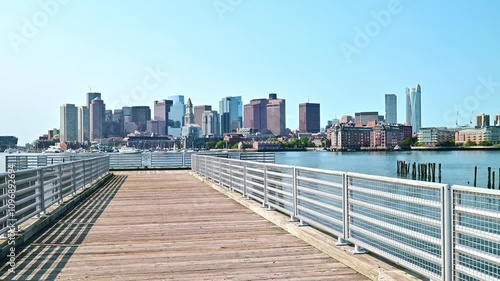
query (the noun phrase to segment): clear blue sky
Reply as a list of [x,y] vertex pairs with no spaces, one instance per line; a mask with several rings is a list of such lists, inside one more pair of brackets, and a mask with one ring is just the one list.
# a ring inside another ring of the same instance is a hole
[[[21,144],[31,141],[51,128],[59,127],[59,106],[64,103],[84,104],[89,84],[94,91],[102,92],[105,103],[123,107],[128,99],[135,105],[152,105],[153,100],[166,98],[171,95],[181,94],[191,98],[194,104],[212,104],[216,109],[221,98],[232,95],[242,95],[244,104],[254,98],[266,97],[272,91],[287,101],[287,128],[298,129],[298,104],[307,101],[321,103],[322,126],[330,119],[359,111],[377,110],[384,115],[384,94],[392,93],[398,94],[398,121],[405,122],[405,87],[422,86],[422,126],[454,126],[457,106],[466,104],[459,123],[469,123],[470,113],[500,114],[500,54],[500,1],[459,1],[448,2],[400,0],[395,9],[393,1],[323,1],[265,0],[93,1],[66,0],[47,11],[38,4],[57,0],[25,1],[1,1],[0,8],[0,80],[2,97],[0,107],[0,135],[17,135]],[[159,83],[150,87],[146,94],[131,94],[135,87],[141,86],[148,75],[147,68],[169,74],[158,78]],[[494,84],[474,95],[482,77],[487,80],[490,75]],[[356,42],[357,29],[370,31],[369,42]],[[373,13],[382,11],[392,16],[376,23]],[[346,57],[341,46],[357,47],[356,52]],[[29,24],[34,24],[37,30],[29,30]]]

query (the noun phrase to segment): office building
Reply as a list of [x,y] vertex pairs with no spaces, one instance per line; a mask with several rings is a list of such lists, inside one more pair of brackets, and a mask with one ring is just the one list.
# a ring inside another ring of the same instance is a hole
[[102,99],[97,97],[91,102],[89,111],[90,113],[90,140],[93,141],[104,138],[104,133],[105,111],[105,105]]
[[131,109],[131,122],[136,124],[136,130],[140,132],[145,132],[147,129],[147,121],[151,121],[151,111],[149,106],[133,106]]
[[167,98],[173,102],[170,110],[169,115],[168,134],[174,136],[182,136],[182,128],[184,125],[184,119],[186,110],[184,102],[184,95],[176,95],[174,96],[170,96]]
[[406,88],[406,124],[412,126],[413,134],[417,134],[417,133],[421,127],[421,88],[419,84],[417,84],[416,88]]
[[386,94],[385,97],[385,123],[390,124],[396,124],[397,122],[397,96],[394,94]]
[[173,101],[164,99],[159,101],[154,101],[154,118],[152,118],[156,121],[164,121],[162,122],[155,122],[156,126],[166,126],[163,128],[159,128],[156,132],[160,135],[168,135],[168,120],[169,122],[171,108],[173,104]]
[[274,135],[278,136],[286,134],[286,110],[285,99],[278,99],[276,93],[270,93],[269,96],[268,102],[266,106],[267,108],[267,129]]
[[267,107],[268,99],[255,99],[250,101],[250,103],[244,106],[244,127],[249,128],[255,131],[263,134],[267,134],[268,129],[267,128]]
[[197,105],[199,106],[194,106],[194,123],[199,125],[202,126],[202,116],[205,111],[210,111],[212,110],[212,106],[210,105]]
[[320,121],[320,103],[300,103],[299,106],[299,132],[304,133],[316,133],[320,132],[321,128]]
[[86,105],[89,110],[90,110],[90,105],[93,99],[94,100],[96,98],[102,99],[101,93],[95,92],[87,92],[86,95]]
[[78,106],[77,110],[78,110],[77,124],[78,134],[78,141],[82,143],[90,141],[90,115],[89,108],[86,106]]
[[361,124],[364,126],[368,125],[369,120],[370,121],[374,121],[377,123],[379,119],[379,115],[378,112],[357,112],[359,113],[355,113],[355,124]]
[[60,142],[74,142],[78,141],[78,116],[77,109],[74,104],[65,104],[60,107]]
[[242,101],[241,96],[236,96],[234,97],[226,97],[222,99],[219,103],[219,111],[221,118],[220,124],[221,128],[221,134],[236,132],[237,129],[242,127],[243,123],[242,116]]
[[217,136],[220,134],[219,115],[217,111],[208,110],[202,113],[202,123],[201,127],[202,129],[203,135],[208,136]]

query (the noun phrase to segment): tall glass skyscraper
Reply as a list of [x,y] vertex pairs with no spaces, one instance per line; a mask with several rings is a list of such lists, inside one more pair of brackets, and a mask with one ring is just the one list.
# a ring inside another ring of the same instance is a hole
[[184,97],[183,95],[176,95],[174,96],[170,96],[167,98],[173,102],[170,110],[169,117],[168,134],[174,136],[182,136],[182,128],[184,125],[185,108]]
[[394,94],[386,94],[385,97],[385,122],[389,124],[393,124],[397,123],[397,96]]
[[221,134],[227,133],[236,132],[236,129],[241,128],[243,124],[242,111],[243,109],[241,96],[237,96],[233,97],[226,97],[222,99],[219,103],[219,107]]
[[60,107],[60,142],[74,142],[78,141],[78,118],[77,107],[73,104],[65,104]]
[[415,134],[418,132],[421,127],[421,88],[419,84],[417,84],[416,88],[406,88],[406,124],[412,126],[412,133]]

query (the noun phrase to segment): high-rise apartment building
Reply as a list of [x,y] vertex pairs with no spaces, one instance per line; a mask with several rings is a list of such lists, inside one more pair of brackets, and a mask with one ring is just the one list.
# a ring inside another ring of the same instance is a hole
[[316,133],[320,132],[321,128],[320,121],[320,103],[300,103],[299,106],[299,132],[304,133]]
[[60,134],[59,134],[61,142],[74,142],[78,141],[78,116],[77,109],[74,104],[65,104],[60,107]]
[[419,84],[417,84],[416,88],[406,88],[406,124],[412,126],[413,134],[417,133],[421,127],[421,88]]
[[242,101],[241,96],[237,96],[233,97],[226,97],[222,99],[219,103],[219,111],[221,118],[220,124],[221,128],[221,133],[223,134],[227,133],[236,132],[237,129],[242,127],[243,123],[242,116]]
[[78,122],[78,126],[77,124],[78,130],[78,141],[82,143],[85,142],[90,141],[90,115],[89,108],[86,106],[78,106],[77,110],[78,112],[78,118],[77,116]]
[[397,122],[397,96],[394,94],[386,94],[385,97],[385,122],[388,124],[396,124]]
[[479,127],[486,127],[490,126],[490,116],[483,113],[483,114],[476,116],[476,126]]
[[105,107],[105,105],[102,99],[98,97],[94,98],[90,105],[90,140],[92,141],[104,138]]

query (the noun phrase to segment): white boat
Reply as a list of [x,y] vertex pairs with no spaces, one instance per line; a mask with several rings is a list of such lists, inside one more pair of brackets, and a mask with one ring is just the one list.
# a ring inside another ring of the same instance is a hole
[[141,150],[131,147],[123,146],[119,149],[119,153],[124,154],[136,154],[141,153]]
[[61,153],[61,148],[57,146],[48,146],[50,147],[43,152],[45,153]]
[[15,148],[8,148],[4,150],[4,153],[10,153],[8,154],[14,153],[18,153],[18,150]]

